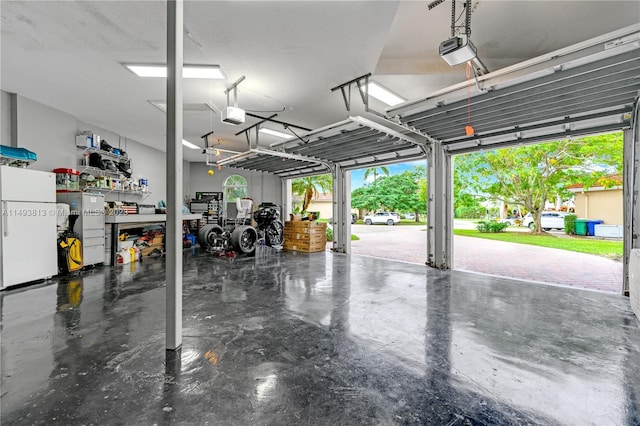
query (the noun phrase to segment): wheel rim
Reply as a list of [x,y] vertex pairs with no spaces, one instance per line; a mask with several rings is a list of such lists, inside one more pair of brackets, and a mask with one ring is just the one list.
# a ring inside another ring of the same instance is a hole
[[368,225],[372,224],[371,223],[371,220],[367,220],[364,222]]
[[203,248],[212,247],[217,247],[222,245],[222,240],[221,235],[223,232],[222,228],[216,225],[204,225],[199,231],[197,237],[199,243]]
[[266,237],[267,243],[272,246],[277,245],[281,245],[283,242],[283,227],[282,223],[278,222],[274,222],[267,227]]
[[390,226],[394,224],[393,219],[392,221],[391,219],[387,221],[387,224]]
[[256,241],[256,236],[254,232],[248,228],[243,230],[241,234],[239,239],[239,243],[240,247],[243,252],[248,252],[252,250],[255,245]]

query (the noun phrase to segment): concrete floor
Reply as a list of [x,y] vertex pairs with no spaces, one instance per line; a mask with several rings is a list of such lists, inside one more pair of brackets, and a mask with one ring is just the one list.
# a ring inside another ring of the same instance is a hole
[[49,283],[1,293],[2,361],[1,425],[51,424],[148,425],[383,425],[406,424],[451,425],[640,425],[640,328],[627,299],[617,295],[501,279],[459,271],[440,271],[406,263],[326,252],[310,254],[268,253],[252,258],[218,258],[194,250],[185,252],[184,307],[184,346],[178,357],[166,356],[164,348],[164,260],[147,258],[142,264],[97,268],[80,277],[57,279]]

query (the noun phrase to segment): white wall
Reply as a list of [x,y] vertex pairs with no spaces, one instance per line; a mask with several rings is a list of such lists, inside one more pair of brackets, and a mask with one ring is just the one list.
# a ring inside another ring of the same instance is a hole
[[[17,103],[17,146],[35,152],[39,159],[29,167],[36,170],[50,171],[56,168],[69,168],[78,169],[78,150],[75,144],[75,135],[82,131],[89,130],[99,135],[108,142],[111,146],[124,149],[131,160],[133,178],[148,178],[151,194],[144,198],[128,195],[124,199],[140,203],[157,205],[158,200],[166,200],[166,156],[164,152],[77,119],[71,115],[19,95],[16,99]],[[10,145],[11,129],[10,93],[1,92],[2,145]],[[190,163],[185,161],[183,165],[183,189],[185,197],[189,194],[191,169]],[[109,197],[116,197],[115,193]]]
[[210,167],[203,163],[191,163],[190,172],[190,185],[189,192],[192,198],[196,192],[202,191],[215,192],[222,192],[225,179],[231,175],[237,174],[243,176],[247,179],[248,189],[248,197],[253,199],[256,206],[262,202],[272,202],[281,205],[283,201],[281,180],[278,176],[268,173],[224,167],[220,170],[213,168],[214,174],[209,176],[208,172]]
[[38,160],[28,168],[44,171],[51,171],[56,168],[66,167],[71,168],[77,168],[77,155],[75,147],[75,137],[77,126],[77,121],[75,117],[22,96],[17,96],[17,146],[35,152]]

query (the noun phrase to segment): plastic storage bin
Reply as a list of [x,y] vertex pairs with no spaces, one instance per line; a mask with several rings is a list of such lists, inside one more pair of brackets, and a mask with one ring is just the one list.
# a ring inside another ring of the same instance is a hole
[[67,192],[78,191],[80,190],[79,183],[79,178],[80,172],[76,170],[72,169],[64,168],[59,168],[52,170],[56,175],[56,192]]
[[575,231],[576,235],[586,236],[587,234],[587,220],[585,219],[576,219],[575,222]]
[[10,165],[22,167],[25,167],[34,162],[37,161],[37,156],[35,153],[24,148],[19,148],[2,145],[0,145],[0,164],[5,165]]
[[589,236],[595,236],[595,225],[598,225],[603,223],[603,220],[587,220],[587,232]]

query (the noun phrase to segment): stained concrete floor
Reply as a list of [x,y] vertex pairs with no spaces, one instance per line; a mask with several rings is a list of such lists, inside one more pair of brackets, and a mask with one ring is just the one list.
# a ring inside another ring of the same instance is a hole
[[640,328],[626,298],[616,295],[502,279],[458,271],[438,271],[419,265],[325,252],[312,254],[268,253],[252,258],[219,259],[194,249],[184,253],[184,344],[178,357],[164,351],[164,259],[146,259],[142,264],[97,268],[78,277],[55,279],[48,283],[1,293],[1,424],[128,425],[384,425],[404,424],[451,425],[640,425]]

